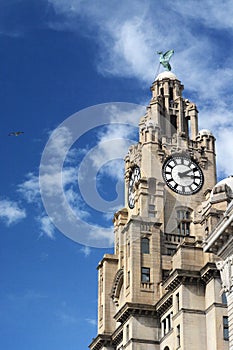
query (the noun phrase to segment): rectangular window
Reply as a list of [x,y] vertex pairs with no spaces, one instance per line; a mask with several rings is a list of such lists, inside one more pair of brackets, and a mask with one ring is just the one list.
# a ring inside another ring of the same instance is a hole
[[128,287],[130,284],[130,271],[128,271]]
[[181,225],[181,234],[184,235],[185,235],[185,229],[186,223],[182,222]]
[[150,252],[150,242],[149,238],[145,237],[144,236],[141,240],[141,250],[142,254],[149,254]]
[[229,340],[229,329],[228,318],[229,317],[225,316],[223,318],[223,332],[224,340]]
[[180,340],[180,325],[178,325],[177,328],[177,348],[179,348],[181,343]]
[[162,322],[162,337],[165,336],[166,332],[166,320],[165,318]]
[[[172,135],[177,132],[177,116],[175,115],[171,115],[170,119],[172,127],[171,129],[171,133]],[[173,102],[175,101],[170,101],[170,102],[172,105],[173,107]]]
[[146,282],[150,282],[150,268],[142,267],[141,272],[141,281],[145,283]]
[[222,294],[222,302],[223,304],[227,304],[227,299],[226,294],[224,291]]
[[175,297],[176,299],[176,305],[177,313],[180,309],[180,300],[179,293],[177,293]]
[[126,328],[126,341],[130,340],[129,339],[129,326],[127,323]]
[[190,212],[186,211],[179,211],[181,210],[177,211],[177,230],[178,234],[182,235],[183,236],[189,236],[190,234],[190,225],[191,221]]
[[177,218],[181,220],[187,219],[185,220],[190,220],[190,212],[187,210],[178,210],[177,213]]
[[190,222],[186,222],[186,224],[185,235],[188,236],[190,235]]
[[166,318],[162,320],[161,324],[162,332],[162,336],[165,336],[172,328],[172,318],[173,314],[171,312]]
[[172,327],[171,326],[172,313],[171,315],[170,313],[167,319],[168,321],[167,320],[168,324],[168,331],[170,331]]

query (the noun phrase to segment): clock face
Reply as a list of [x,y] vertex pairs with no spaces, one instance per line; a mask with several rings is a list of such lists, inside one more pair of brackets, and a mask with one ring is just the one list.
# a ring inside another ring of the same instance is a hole
[[129,208],[133,209],[135,204],[135,196],[134,185],[139,181],[140,177],[140,168],[137,166],[135,166],[132,170],[132,171],[129,182],[128,193],[128,202]]
[[174,155],[165,161],[162,170],[162,174],[165,181],[169,188],[175,192],[179,194],[186,195],[191,195],[196,193],[200,190],[202,186],[204,181],[204,177],[202,171],[196,162],[192,161],[188,156]]

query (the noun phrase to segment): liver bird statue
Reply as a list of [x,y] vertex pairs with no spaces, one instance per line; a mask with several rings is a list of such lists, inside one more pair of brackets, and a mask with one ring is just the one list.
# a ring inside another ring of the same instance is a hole
[[170,50],[164,53],[161,51],[156,53],[160,55],[159,60],[160,62],[166,70],[171,71],[171,66],[169,62],[169,61],[171,57],[174,53],[174,50]]

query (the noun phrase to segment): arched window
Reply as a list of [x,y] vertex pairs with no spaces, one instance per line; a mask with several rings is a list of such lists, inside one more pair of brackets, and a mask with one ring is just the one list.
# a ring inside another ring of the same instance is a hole
[[149,254],[150,252],[150,242],[149,238],[145,237],[144,236],[141,240],[141,253],[144,254]]
[[170,350],[168,346],[167,346],[163,349],[166,350]]
[[177,210],[177,228],[178,234],[185,236],[189,236],[190,234],[191,215],[191,211],[187,209],[181,209]]

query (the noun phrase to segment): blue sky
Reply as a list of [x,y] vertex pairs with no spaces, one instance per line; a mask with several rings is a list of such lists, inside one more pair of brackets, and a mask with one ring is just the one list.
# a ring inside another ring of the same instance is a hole
[[[233,174],[233,102],[232,97],[233,57],[233,6],[231,1],[222,1],[220,6],[218,1],[149,1],[126,0],[122,4],[114,0],[0,0],[0,85],[1,145],[0,240],[0,347],[6,349],[62,350],[85,349],[96,334],[97,302],[97,265],[104,253],[112,252],[111,219],[113,211],[123,204],[122,177],[123,159],[129,144],[135,142],[137,135],[136,124],[150,98],[150,86],[158,70],[158,57],[155,51],[176,50],[171,62],[173,71],[185,86],[184,95],[197,104],[199,112],[199,128],[209,128],[217,139],[218,178]],[[76,226],[68,228],[65,220],[71,210],[78,219]],[[53,213],[48,216],[49,205],[56,201],[58,216]],[[18,137],[8,136],[10,131],[25,131]],[[64,196],[64,202],[55,196],[60,189]],[[42,155],[48,155],[54,161],[47,164]],[[73,135],[67,127],[70,122],[73,126]],[[52,170],[49,174],[42,171],[50,166]],[[57,164],[62,159],[62,167]],[[57,229],[51,220],[61,229]]]

